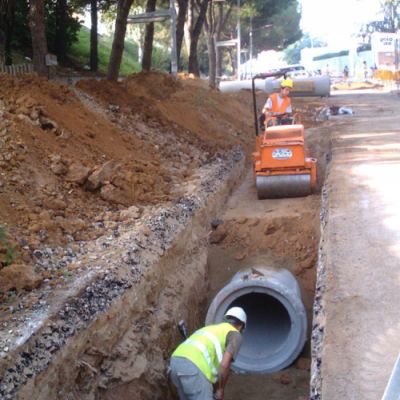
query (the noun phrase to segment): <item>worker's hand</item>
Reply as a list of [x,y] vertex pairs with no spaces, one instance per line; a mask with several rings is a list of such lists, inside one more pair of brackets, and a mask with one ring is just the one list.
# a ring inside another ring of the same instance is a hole
[[220,389],[217,389],[214,395],[215,400],[223,400],[224,398],[224,390],[222,388],[218,388]]

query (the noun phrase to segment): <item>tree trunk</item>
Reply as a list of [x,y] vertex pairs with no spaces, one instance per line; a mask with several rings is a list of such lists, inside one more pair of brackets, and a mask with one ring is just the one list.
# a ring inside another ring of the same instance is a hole
[[90,68],[92,72],[97,72],[98,68],[98,5],[97,0],[91,0],[91,21],[90,44]]
[[115,26],[115,31],[114,36],[108,69],[107,76],[108,79],[117,81],[124,48],[124,43],[127,23],[127,19],[133,0],[118,0],[117,9],[117,14]]
[[186,50],[186,54],[189,55],[191,38],[191,33],[193,29],[193,0],[189,0],[188,3],[188,9],[187,18],[185,22],[184,29],[184,42]]
[[184,34],[184,29],[188,8],[189,0],[178,0],[179,9],[177,19],[176,32],[177,44],[177,48],[178,70],[179,68],[181,63],[180,62],[180,57],[183,40]]
[[218,80],[221,77],[222,73],[222,48],[220,47],[216,47],[216,76]]
[[[218,11],[218,18],[216,24],[216,35],[217,41],[220,41],[221,39],[223,24],[223,4],[220,2],[217,3]],[[216,47],[216,76],[218,80],[221,77],[222,73],[222,48],[220,47]]]
[[[144,71],[151,71],[152,61],[153,40],[154,38],[154,23],[146,23],[145,34],[143,50],[142,69]],[[156,7],[156,0],[147,0],[146,12],[151,12],[155,11]]]
[[200,73],[198,65],[197,49],[198,43],[200,36],[205,20],[207,10],[208,6],[208,0],[203,0],[200,5],[199,15],[193,29],[191,36],[190,48],[189,59],[189,73],[191,73],[198,77],[200,76]]
[[209,87],[216,88],[217,84],[216,79],[216,57],[215,34],[215,25],[214,10],[212,2],[209,8],[208,6],[207,20],[208,28],[208,35],[207,46],[208,50],[209,70]]
[[233,56],[232,52],[232,48],[229,49],[229,50],[231,61],[232,68],[232,72],[233,76],[236,76],[237,74],[237,51],[235,51],[235,56]]
[[45,31],[45,17],[44,0],[30,0],[30,27],[32,39],[33,61],[34,68],[35,72],[37,72],[39,76],[47,76],[48,72],[45,63],[45,57],[47,53],[47,43]]
[[55,44],[55,50],[58,60],[63,64],[66,60],[66,54],[67,50],[66,37],[67,21],[66,23],[67,11],[67,0],[57,0],[56,5],[55,13],[56,21]]
[[214,35],[209,35],[207,45],[208,50],[209,68],[209,87],[212,88],[216,88],[217,84],[216,77],[216,64],[215,39],[215,35],[213,34]]

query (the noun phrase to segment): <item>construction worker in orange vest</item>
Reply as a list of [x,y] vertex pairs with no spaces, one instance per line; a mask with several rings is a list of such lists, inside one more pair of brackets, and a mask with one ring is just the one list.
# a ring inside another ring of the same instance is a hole
[[290,91],[293,87],[293,81],[289,79],[284,79],[280,84],[280,92],[271,94],[264,105],[263,112],[266,118],[267,122],[267,127],[274,125],[284,125],[293,123],[291,116],[292,112],[291,100],[289,96]]

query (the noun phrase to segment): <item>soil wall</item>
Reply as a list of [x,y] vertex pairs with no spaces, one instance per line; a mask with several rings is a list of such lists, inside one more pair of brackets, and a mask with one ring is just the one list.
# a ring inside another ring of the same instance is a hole
[[[54,307],[45,314],[23,343],[15,336],[10,342],[10,353],[0,364],[0,371],[4,377],[1,388],[2,399],[39,399],[154,399],[167,397],[165,370],[170,353],[180,340],[176,323],[181,319],[186,319],[190,331],[199,324],[199,313],[195,310],[203,310],[207,284],[206,273],[208,238],[210,223],[240,177],[244,167],[244,155],[239,151],[234,151],[199,170],[198,179],[176,203],[171,206],[160,207],[146,213],[116,238],[112,247],[87,253],[84,262],[96,259],[96,271],[81,281],[70,285],[68,293],[48,302]],[[27,325],[26,321],[19,325],[19,331]]]

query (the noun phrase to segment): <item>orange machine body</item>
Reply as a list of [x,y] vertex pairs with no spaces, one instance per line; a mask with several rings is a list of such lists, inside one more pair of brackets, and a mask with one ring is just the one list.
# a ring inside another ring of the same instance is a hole
[[256,137],[256,148],[253,154],[253,159],[254,171],[256,176],[290,175],[309,174],[310,178],[311,192],[316,185],[316,159],[307,157],[304,141],[304,126],[300,124],[288,125],[273,126],[266,129],[262,135]]

